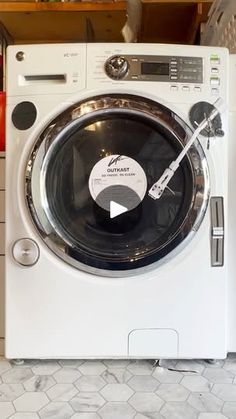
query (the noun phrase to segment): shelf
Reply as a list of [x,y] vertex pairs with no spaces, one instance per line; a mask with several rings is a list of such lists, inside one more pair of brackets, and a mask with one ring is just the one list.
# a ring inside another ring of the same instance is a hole
[[8,34],[12,43],[20,44],[23,43],[70,42],[116,42],[123,41],[121,30],[125,23],[126,19],[126,9],[127,5],[125,1],[107,2],[58,3],[10,2],[0,2],[0,21]]
[[[22,44],[29,43],[64,42],[123,42],[121,30],[126,21],[127,2],[116,0],[108,2],[104,1],[82,2],[42,2],[24,2],[0,1],[0,21],[2,25],[2,30],[9,34],[10,43]],[[197,43],[199,39],[199,30],[201,23],[206,22],[208,13],[213,1],[209,0],[136,0],[141,2],[142,20],[138,38],[139,42],[178,43],[187,44]]]
[[139,42],[150,42],[173,43],[191,44],[196,43],[201,23],[206,22],[209,10],[214,0],[141,0],[142,6],[142,19],[139,37]]
[[185,4],[196,4],[194,5],[200,4],[204,4],[210,3],[212,4],[214,0],[141,0],[143,4],[156,4],[154,5],[161,4]]

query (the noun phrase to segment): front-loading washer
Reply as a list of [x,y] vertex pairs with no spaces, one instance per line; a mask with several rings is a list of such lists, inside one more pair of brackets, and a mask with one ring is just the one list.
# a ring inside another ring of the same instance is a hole
[[236,79],[236,54],[230,54],[230,73],[229,82],[230,86],[229,103],[229,131],[228,162],[229,181],[228,182],[228,223],[229,227],[228,232],[228,282],[227,290],[228,298],[228,307],[227,311],[228,315],[228,346],[230,352],[236,352],[236,302],[235,298],[236,294],[236,265],[235,256],[236,234],[236,212],[235,178],[236,172],[235,168],[236,150],[235,136],[236,134],[236,101],[235,97]]
[[168,167],[181,153],[202,120],[207,119],[218,97],[228,104],[228,51],[222,48],[148,44],[63,44],[10,46],[7,53],[7,175],[6,220],[6,357],[12,358],[223,358],[227,353],[226,245],[224,240],[227,215],[227,110],[220,112],[207,126],[183,158],[159,199],[153,199],[152,188]]

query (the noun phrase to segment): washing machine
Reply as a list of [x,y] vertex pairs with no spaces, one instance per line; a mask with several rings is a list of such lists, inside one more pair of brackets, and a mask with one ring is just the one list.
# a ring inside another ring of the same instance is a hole
[[236,172],[235,168],[236,156],[236,146],[235,142],[236,128],[236,100],[235,96],[236,82],[236,54],[230,54],[230,84],[229,107],[229,160],[229,179],[228,202],[228,222],[229,226],[228,233],[228,323],[229,321],[228,334],[229,348],[230,352],[236,352],[236,302],[235,298],[236,294],[236,267],[235,256],[236,234],[236,208],[235,185],[235,178]]
[[[224,48],[149,44],[110,44],[17,45],[9,47],[7,53],[7,114],[6,279],[6,358],[224,358],[227,353],[227,243],[225,239],[227,223],[227,169],[228,115],[227,107],[217,110],[216,100],[228,104],[228,52]],[[202,128],[193,142],[193,133]]]

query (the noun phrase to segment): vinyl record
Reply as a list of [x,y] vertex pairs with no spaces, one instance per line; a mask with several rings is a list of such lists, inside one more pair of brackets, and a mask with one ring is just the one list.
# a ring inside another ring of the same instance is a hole
[[[190,206],[193,192],[193,180],[191,168],[188,158],[184,159],[161,198],[155,201],[147,195],[149,188],[157,181],[164,171],[181,150],[182,146],[172,133],[144,117],[111,112],[102,118],[90,120],[87,124],[67,132],[65,137],[58,146],[47,167],[46,180],[46,191],[49,210],[58,234],[71,246],[70,255],[85,264],[102,269],[131,269],[147,265],[159,259],[177,245],[175,241],[178,231],[186,217]],[[111,217],[111,204],[117,210],[119,214]],[[122,207],[127,208],[122,213]]]

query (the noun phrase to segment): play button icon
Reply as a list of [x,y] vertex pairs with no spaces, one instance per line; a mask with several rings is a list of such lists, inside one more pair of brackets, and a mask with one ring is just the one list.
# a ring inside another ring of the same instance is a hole
[[122,205],[121,205],[114,201],[110,201],[110,218],[113,218],[119,216],[119,215],[124,213],[128,211],[128,208]]
[[109,213],[109,218],[112,219],[130,211],[137,207],[141,202],[140,198],[137,193],[130,188],[126,186],[122,185],[114,185],[103,189],[97,197],[95,202],[98,205]]

